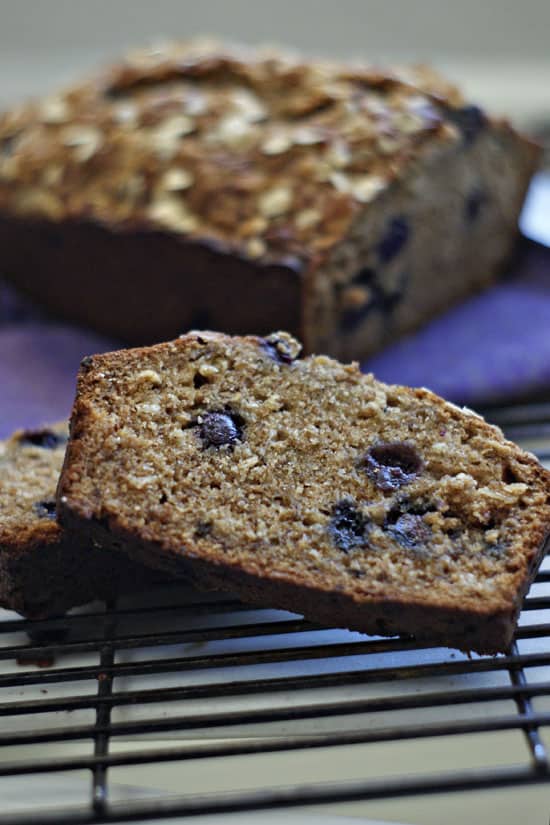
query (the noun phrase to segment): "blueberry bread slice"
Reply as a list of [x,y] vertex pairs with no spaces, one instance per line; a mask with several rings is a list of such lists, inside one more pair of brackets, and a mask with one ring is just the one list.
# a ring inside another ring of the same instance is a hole
[[[284,328],[301,337],[308,352],[325,352],[344,359],[365,357],[466,296],[492,282],[509,255],[517,233],[517,217],[540,150],[505,121],[486,114],[432,69],[386,67],[305,59],[279,51],[193,41],[133,52],[108,69],[47,98],[19,106],[0,116],[0,273],[51,310],[136,345],[165,340],[195,326],[241,334]],[[80,272],[79,284],[95,284],[84,293],[73,275]]]
[[235,591],[251,602],[293,610],[320,622],[380,635],[410,634],[423,641],[487,653],[509,649],[522,599],[541,560],[550,526],[549,473],[477,415],[448,403],[426,390],[384,385],[358,369],[323,356],[299,358],[300,345],[285,333],[243,338],[196,331],[171,342],[87,358],[81,368],[66,459],[60,481],[58,501],[60,521],[89,540],[126,551],[135,561],[190,576],[198,585]]
[[151,579],[151,571],[133,563],[124,556],[103,552],[75,536],[69,536],[56,522],[55,492],[67,442],[68,428],[66,422],[38,429],[17,431],[9,440],[0,444],[0,606],[32,618],[39,618],[61,614],[71,607],[97,599],[110,599],[122,591],[146,587]]

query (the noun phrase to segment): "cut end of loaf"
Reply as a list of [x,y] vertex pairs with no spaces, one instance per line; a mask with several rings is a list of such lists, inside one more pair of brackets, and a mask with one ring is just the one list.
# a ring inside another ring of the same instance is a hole
[[428,391],[389,386],[325,356],[298,357],[299,347],[290,336],[277,332],[267,338],[238,338],[198,331],[166,344],[95,357],[81,372],[69,446],[58,501],[61,520],[155,567],[184,572],[203,585],[233,590],[252,601],[301,611],[310,619],[380,634],[406,633],[432,643],[450,644],[485,653],[508,648],[521,600],[539,562],[550,523],[548,473],[479,417],[446,403]]

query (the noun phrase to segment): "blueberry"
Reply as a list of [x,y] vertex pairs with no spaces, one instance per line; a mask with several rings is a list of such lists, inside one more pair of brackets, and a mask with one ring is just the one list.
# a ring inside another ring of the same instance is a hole
[[205,448],[212,447],[219,448],[223,446],[233,446],[237,441],[242,440],[242,421],[239,416],[229,411],[213,411],[203,415],[198,427],[199,435]]
[[56,502],[53,500],[44,500],[37,502],[33,505],[34,512],[41,518],[47,518],[55,521],[56,515]]
[[472,223],[476,221],[487,199],[485,194],[481,189],[475,188],[468,195],[465,202],[465,217],[468,223]]
[[484,113],[478,106],[473,105],[469,105],[461,108],[448,110],[448,114],[449,118],[461,131],[466,145],[471,145],[486,125],[487,119]]
[[299,356],[302,348],[300,343],[286,333],[274,333],[261,340],[261,346],[272,359],[282,364],[292,364]]
[[18,442],[22,445],[31,445],[46,449],[53,449],[66,443],[67,439],[67,435],[57,433],[49,429],[31,430],[25,431],[20,437]]
[[375,270],[369,267],[363,267],[354,277],[351,282],[353,285],[369,287],[376,283],[377,279]]
[[409,549],[414,549],[428,542],[431,537],[431,529],[424,521],[423,516],[410,513],[404,513],[398,517],[394,524],[386,524],[385,529],[402,547]]
[[336,504],[332,511],[329,527],[330,534],[335,545],[346,553],[355,546],[363,546],[367,544],[368,521],[352,501],[345,499]]
[[365,303],[357,307],[345,309],[340,316],[340,328],[344,331],[352,331],[372,312],[377,311],[390,314],[399,303],[408,284],[409,276],[407,271],[402,272],[395,287],[392,291],[385,290],[375,270],[365,266],[351,281],[351,286],[365,287],[368,291],[368,298]]
[[388,224],[386,231],[382,238],[378,243],[377,250],[379,258],[382,263],[387,263],[396,257],[408,241],[410,233],[410,227],[406,218],[402,216],[398,216],[391,219]]
[[413,481],[422,468],[422,461],[414,446],[401,442],[379,444],[370,448],[362,462],[362,466],[368,476],[382,492],[391,492]]

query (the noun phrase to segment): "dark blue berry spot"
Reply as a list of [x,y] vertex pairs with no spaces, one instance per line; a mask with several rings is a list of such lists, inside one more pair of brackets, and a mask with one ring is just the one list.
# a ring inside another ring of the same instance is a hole
[[387,263],[397,256],[401,251],[409,239],[410,231],[409,223],[404,216],[391,218],[384,235],[380,241],[377,248],[379,258],[382,263]]
[[289,336],[280,336],[275,333],[265,338],[261,339],[261,345],[265,352],[275,361],[282,364],[291,364],[299,357],[302,347],[297,341]]
[[41,518],[45,518],[55,520],[56,516],[56,502],[53,500],[43,500],[45,501],[36,502],[33,506],[35,513]]
[[422,461],[414,446],[400,442],[391,442],[377,445],[370,448],[365,457],[362,465],[368,476],[382,492],[391,492],[413,481],[422,468]]
[[68,437],[64,434],[60,434],[48,429],[42,429],[44,430],[26,431],[20,436],[19,441],[20,445],[30,445],[39,447],[45,449],[53,449],[66,443]]
[[406,289],[409,278],[408,272],[404,271],[400,274],[396,286],[391,290],[386,290],[375,272],[372,268],[363,268],[354,278],[351,283],[354,286],[364,287],[366,291],[366,299],[363,305],[343,310],[340,319],[340,328],[344,331],[352,331],[373,312],[377,311],[389,314],[400,302]]
[[363,286],[368,287],[376,283],[376,274],[375,270],[369,267],[363,267],[354,277],[351,283],[355,286]]
[[242,428],[242,419],[236,414],[229,411],[216,411],[205,413],[198,424],[198,433],[205,448],[212,447],[219,448],[223,446],[232,446],[238,441],[242,440],[243,429]]
[[346,499],[337,503],[333,509],[329,526],[329,531],[335,545],[340,549],[347,552],[356,546],[363,546],[367,544],[367,534],[369,523],[366,518],[352,501]]
[[472,144],[486,125],[487,119],[484,113],[478,106],[473,105],[469,105],[458,109],[448,109],[448,115],[450,119],[461,131],[466,145]]

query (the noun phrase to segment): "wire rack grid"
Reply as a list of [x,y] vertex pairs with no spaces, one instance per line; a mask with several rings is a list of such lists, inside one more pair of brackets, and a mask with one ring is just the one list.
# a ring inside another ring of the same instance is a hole
[[[311,806],[321,811],[343,803],[550,782],[550,561],[547,557],[524,604],[514,647],[508,656],[482,657],[418,645],[413,639],[373,637],[315,626],[298,615],[249,607],[232,598],[197,594],[175,585],[111,605],[88,608],[60,618],[31,622],[4,612],[0,616],[0,825],[103,823]],[[515,439],[549,461],[550,404],[489,410],[489,417]]]

